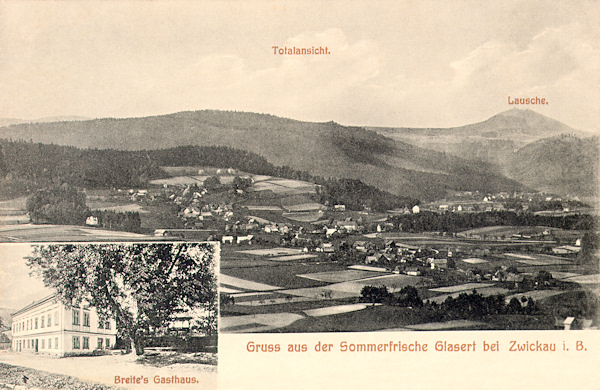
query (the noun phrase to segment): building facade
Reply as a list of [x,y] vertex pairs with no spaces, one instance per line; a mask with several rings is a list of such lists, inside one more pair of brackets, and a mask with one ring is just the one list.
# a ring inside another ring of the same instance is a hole
[[39,301],[34,302],[12,314],[12,350],[19,352],[27,352],[63,356],[67,354],[83,354],[90,353],[96,350],[109,350],[116,344],[116,324],[115,320],[105,321],[99,321],[98,314],[94,308],[84,307],[76,307],[68,308],[60,301],[56,295],[51,295]]

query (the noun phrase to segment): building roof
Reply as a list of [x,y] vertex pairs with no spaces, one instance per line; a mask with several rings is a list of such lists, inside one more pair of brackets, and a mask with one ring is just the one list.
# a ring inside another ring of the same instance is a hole
[[56,297],[57,293],[54,293],[40,300],[36,301],[34,301],[30,304],[15,312],[10,315],[13,316],[13,317],[22,313],[23,312],[30,310],[43,304],[51,300]]

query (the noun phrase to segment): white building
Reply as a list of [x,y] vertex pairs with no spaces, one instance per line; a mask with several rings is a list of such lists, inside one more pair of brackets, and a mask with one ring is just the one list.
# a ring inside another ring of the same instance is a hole
[[39,301],[34,302],[12,314],[12,350],[19,352],[28,352],[63,356],[70,353],[83,354],[98,350],[107,350],[113,347],[116,341],[116,324],[114,320],[100,322],[96,310],[88,307],[81,308],[77,307],[67,308],[54,294]]

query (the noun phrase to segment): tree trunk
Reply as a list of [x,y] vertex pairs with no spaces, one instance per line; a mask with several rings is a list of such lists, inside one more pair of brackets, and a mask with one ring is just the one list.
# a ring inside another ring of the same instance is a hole
[[137,335],[133,337],[132,344],[132,345],[135,350],[136,355],[140,356],[144,354],[144,341],[143,336]]

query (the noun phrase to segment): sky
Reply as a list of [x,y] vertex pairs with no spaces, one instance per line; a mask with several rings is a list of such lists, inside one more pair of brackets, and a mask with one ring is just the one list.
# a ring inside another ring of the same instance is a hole
[[44,298],[54,292],[50,289],[45,287],[41,279],[35,276],[30,276],[30,270],[27,266],[25,257],[31,255],[33,248],[31,244],[2,244],[0,247],[0,308],[16,310],[20,309],[33,302]]
[[[259,112],[308,121],[334,121],[347,125],[431,127],[451,127],[481,121],[510,108],[508,97],[541,97],[549,104],[526,107],[578,129],[600,132],[600,50],[599,1],[546,1],[524,0],[492,1],[319,1],[184,1],[29,2],[0,1],[0,117],[29,119],[71,115],[90,117],[137,117],[191,110],[214,109]],[[328,47],[330,55],[310,56],[274,55],[272,47]]]

